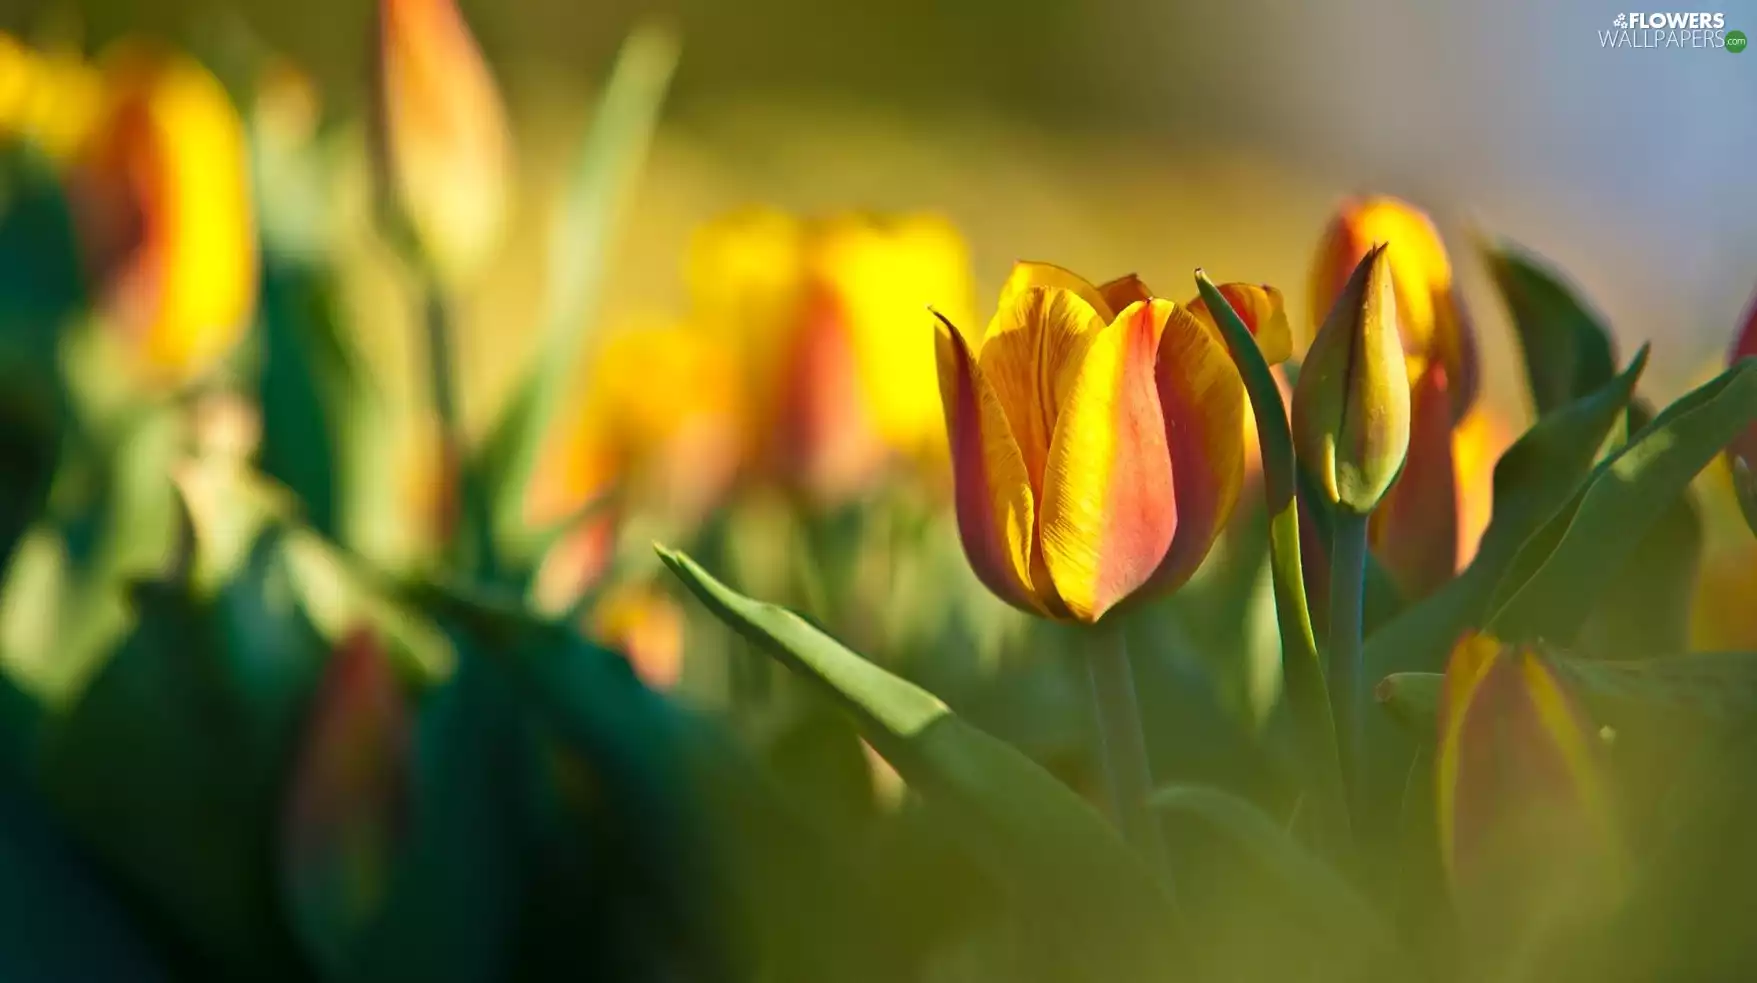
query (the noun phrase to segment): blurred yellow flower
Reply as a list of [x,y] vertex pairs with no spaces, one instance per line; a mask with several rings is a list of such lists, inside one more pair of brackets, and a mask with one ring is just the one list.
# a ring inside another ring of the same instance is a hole
[[242,122],[220,83],[197,62],[176,54],[125,42],[102,59],[103,96],[91,128],[71,157],[70,192],[88,265],[100,289],[107,315],[139,351],[148,372],[172,383],[187,381],[210,367],[242,337],[252,319],[257,289],[258,259],[248,155]]
[[929,338],[929,305],[955,318],[966,316],[972,302],[967,248],[955,229],[939,217],[918,215],[889,218],[851,215],[810,221],[761,207],[733,213],[700,229],[692,241],[687,270],[694,319],[739,349],[752,399],[748,419],[749,452],[758,468],[818,500],[834,502],[853,494],[873,478],[889,453],[931,457],[943,454],[935,366]]
[[665,593],[650,585],[623,584],[611,589],[597,604],[590,617],[590,633],[595,640],[622,653],[640,679],[650,687],[663,690],[675,686],[682,674],[685,617],[678,605]]
[[99,72],[80,58],[63,53],[33,51],[9,35],[0,32],[0,136],[18,137],[34,144],[55,160],[65,161],[80,147],[95,123],[103,102],[103,82]]
[[512,145],[503,108],[493,77],[453,0],[379,0],[377,23],[373,136],[382,191],[405,218],[426,259],[443,282],[455,285],[477,272],[497,246],[506,208]]

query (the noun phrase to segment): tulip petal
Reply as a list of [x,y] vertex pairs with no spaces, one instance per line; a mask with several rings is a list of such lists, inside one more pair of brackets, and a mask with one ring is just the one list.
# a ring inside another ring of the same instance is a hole
[[1458,553],[1459,498],[1455,474],[1452,433],[1452,400],[1445,367],[1436,360],[1424,373],[1411,400],[1411,439],[1403,470],[1372,515],[1369,531],[1372,550],[1387,569],[1403,598],[1411,602],[1427,596],[1457,573]]
[[[1120,309],[1111,305],[1102,290],[1077,274],[1054,264],[1030,261],[1020,261],[1015,264],[1001,291],[999,305],[1002,310],[1016,302],[1017,296],[1034,287],[1059,289],[1074,293],[1087,303],[1105,323],[1109,323]],[[1118,281],[1112,281],[1108,288]]]
[[[1024,460],[1034,498],[1042,501],[1043,479],[1059,407],[1064,406],[1072,372],[1089,339],[1107,325],[1096,309],[1084,296],[1067,289],[1037,285],[1004,292],[1002,302],[987,329],[978,358],[981,371],[998,397]],[[1014,278],[1029,268],[1038,273],[1054,267],[1017,265]]]
[[[1225,283],[1216,287],[1232,306],[1256,340],[1266,362],[1273,365],[1286,361],[1292,354],[1293,344],[1290,324],[1285,311],[1284,299],[1280,290],[1272,286],[1246,283]],[[1191,314],[1206,323],[1214,323],[1204,301],[1198,296],[1186,305]]]
[[1042,612],[1046,609],[1032,588],[1032,563],[1035,509],[1028,473],[1002,406],[960,333],[942,318],[936,326],[936,357],[954,479],[955,509],[965,554],[974,572],[988,589],[1015,607]]
[[1217,331],[1186,309],[1170,305],[1158,344],[1155,375],[1175,492],[1177,519],[1175,536],[1151,582],[1155,590],[1170,590],[1182,585],[1202,563],[1235,507],[1243,481],[1245,449],[1243,434],[1246,397],[1238,371]]
[[1139,277],[1131,273],[1100,285],[1097,289],[1112,312],[1121,312],[1136,302],[1145,302],[1154,299],[1153,293]]
[[[1087,338],[1079,360],[1064,366],[1067,394],[1055,427],[1043,489],[1040,539],[1046,566],[1060,598],[1074,618],[1091,623],[1147,582],[1162,561],[1179,525],[1179,504],[1174,491],[1172,467],[1153,369],[1161,325],[1176,306],[1164,300],[1132,305],[1110,325]],[[1239,420],[1233,419],[1231,434],[1239,442]]]

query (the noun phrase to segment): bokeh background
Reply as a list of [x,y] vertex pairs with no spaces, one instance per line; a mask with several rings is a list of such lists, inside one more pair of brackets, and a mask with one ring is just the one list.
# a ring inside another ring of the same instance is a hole
[[[1303,287],[1311,243],[1340,195],[1369,190],[1401,194],[1424,205],[1457,244],[1473,229],[1515,239],[1567,270],[1629,349],[1648,336],[1659,340],[1648,382],[1655,397],[1673,396],[1717,361],[1754,277],[1747,258],[1757,252],[1757,210],[1748,207],[1757,152],[1757,57],[1714,50],[1602,50],[1596,36],[1624,5],[1589,0],[1291,5],[1269,0],[1208,4],[1112,0],[1007,2],[684,0],[670,3],[482,0],[461,4],[501,81],[518,131],[520,186],[511,243],[466,320],[467,414],[479,420],[511,382],[537,302],[545,221],[580,124],[622,38],[640,17],[659,16],[680,31],[685,51],[659,138],[612,265],[604,312],[608,321],[674,310],[681,304],[683,251],[690,229],[728,208],[756,201],[809,212],[850,207],[944,211],[971,240],[980,296],[990,295],[1016,257],[1045,257],[1098,276],[1134,267],[1151,283],[1182,283],[1200,262],[1221,276],[1287,284],[1295,326],[1309,326]],[[143,30],[213,50],[244,34],[309,70],[333,110],[362,104],[372,5],[339,0],[200,2],[5,0],[0,28],[30,36],[75,34],[89,44]],[[1489,394],[1523,419],[1506,322],[1479,262],[1461,258],[1465,288],[1487,342]],[[412,362],[394,347],[413,333],[386,327],[369,349],[393,380]],[[1757,3],[1717,4],[1729,27],[1757,28]]]

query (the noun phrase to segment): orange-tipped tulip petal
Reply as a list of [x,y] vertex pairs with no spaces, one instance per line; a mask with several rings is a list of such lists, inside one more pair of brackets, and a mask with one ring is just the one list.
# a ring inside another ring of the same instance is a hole
[[282,877],[294,928],[327,967],[345,966],[356,935],[370,924],[389,891],[396,849],[405,824],[413,738],[413,715],[382,643],[369,632],[359,631],[346,638],[332,654],[316,691],[292,773],[281,833]]
[[428,259],[442,278],[452,283],[473,276],[495,249],[504,217],[512,148],[501,100],[491,73],[453,0],[380,0],[375,73],[377,159],[384,193],[392,195]]
[[1412,395],[1410,447],[1403,470],[1372,516],[1369,531],[1371,548],[1397,586],[1400,596],[1409,601],[1422,599],[1450,579],[1457,572],[1459,541],[1459,497],[1454,466],[1450,395],[1444,367],[1438,361],[1430,364]]
[[[1748,428],[1728,446],[1727,462],[1731,471],[1734,487],[1744,516],[1753,533],[1757,535],[1757,423]],[[1757,298],[1753,298],[1745,316],[1745,321],[1729,356],[1729,361],[1735,363],[1744,358],[1757,356]]]
[[1477,388],[1478,362],[1475,338],[1458,296],[1451,264],[1443,243],[1428,216],[1410,204],[1392,197],[1381,196],[1345,201],[1323,236],[1311,277],[1310,309],[1315,322],[1320,322],[1343,289],[1356,265],[1377,244],[1387,244],[1397,302],[1398,326],[1408,364],[1409,379],[1419,379],[1430,361],[1438,361],[1445,367],[1451,384],[1454,421],[1461,418],[1474,402]]
[[1620,854],[1602,776],[1597,735],[1544,657],[1530,647],[1507,647],[1485,634],[1467,637],[1455,650],[1448,666],[1440,708],[1436,766],[1438,830],[1445,868],[1462,915],[1472,926],[1517,932],[1546,923],[1585,904],[1603,903],[1613,892]]
[[1072,360],[1078,365],[1056,419],[1042,491],[1041,540],[1046,564],[1058,594],[1074,618],[1090,623],[1145,584],[1166,555],[1179,521],[1171,460],[1154,371],[1161,327],[1176,307],[1166,300],[1132,304],[1110,325],[1089,336]]
[[1181,586],[1200,567],[1235,507],[1243,483],[1247,398],[1237,370],[1221,338],[1187,309],[1173,309],[1167,317],[1160,338],[1155,374],[1172,473],[1178,520],[1174,538],[1152,582],[1153,589],[1168,590]]
[[955,511],[966,556],[978,578],[998,597],[1024,610],[1046,611],[1033,588],[1033,564],[1036,523],[1034,499],[1028,472],[997,394],[982,375],[964,337],[943,319],[936,329],[936,351],[954,479]]
[[[1225,283],[1217,287],[1255,338],[1266,362],[1272,366],[1285,361],[1292,356],[1293,343],[1290,324],[1286,315],[1283,296],[1280,290],[1268,285],[1241,283]],[[1190,312],[1205,323],[1212,324],[1213,319],[1204,301],[1198,296],[1187,305]]]
[[256,233],[243,125],[219,81],[191,59],[127,44],[105,57],[105,103],[76,163],[71,185],[88,263],[103,292],[108,315],[133,342],[150,372],[173,384],[186,382],[210,367],[241,339],[253,314],[257,287]]

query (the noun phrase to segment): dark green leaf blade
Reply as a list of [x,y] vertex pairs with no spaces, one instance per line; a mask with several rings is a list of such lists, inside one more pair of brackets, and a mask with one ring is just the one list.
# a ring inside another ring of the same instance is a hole
[[1597,317],[1588,311],[1561,280],[1516,246],[1504,244],[1486,249],[1487,263],[1509,308],[1522,346],[1529,385],[1539,417],[1547,414],[1603,386],[1615,374],[1615,360],[1610,336]]
[[945,819],[961,843],[1009,892],[1025,922],[1048,979],[1145,981],[1177,978],[1176,918],[1170,899],[1145,866],[1087,804],[1015,750],[963,722],[935,697],[858,656],[787,610],[743,597],[711,577],[683,554],[660,548],[661,558],[714,614],[769,651],[792,670],[817,683],[852,717],[864,736]]

